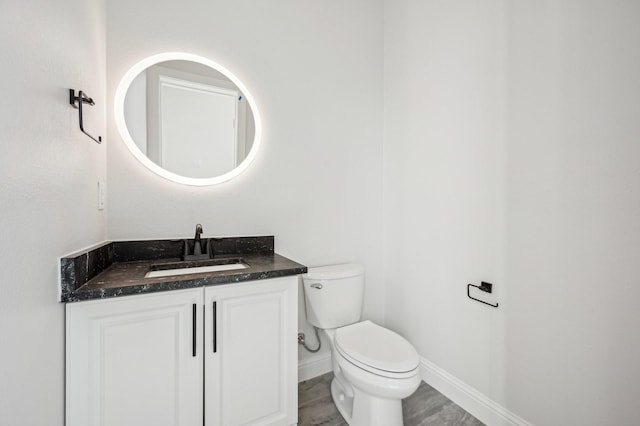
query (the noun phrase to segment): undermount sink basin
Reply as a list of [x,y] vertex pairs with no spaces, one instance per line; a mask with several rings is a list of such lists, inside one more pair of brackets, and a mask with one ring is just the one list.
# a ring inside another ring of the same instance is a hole
[[200,262],[185,262],[170,264],[155,265],[151,268],[153,269],[145,274],[145,278],[154,278],[192,274],[224,271],[244,269],[250,267],[239,259],[234,259],[232,260],[227,260],[222,262],[218,261]]

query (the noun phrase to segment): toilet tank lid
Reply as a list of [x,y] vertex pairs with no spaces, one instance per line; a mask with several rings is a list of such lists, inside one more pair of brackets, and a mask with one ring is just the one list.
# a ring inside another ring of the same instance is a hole
[[356,276],[364,274],[364,268],[362,265],[353,263],[346,263],[348,264],[329,265],[325,266],[308,268],[308,272],[304,274],[302,278],[323,280],[326,279],[338,279]]

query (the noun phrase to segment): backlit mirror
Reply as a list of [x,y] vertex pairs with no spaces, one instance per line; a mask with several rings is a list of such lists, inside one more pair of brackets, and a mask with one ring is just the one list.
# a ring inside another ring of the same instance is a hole
[[260,142],[261,126],[255,102],[246,88],[230,71],[215,62],[199,56],[183,53],[164,53],[147,58],[132,67],[124,76],[116,92],[115,103],[115,117],[120,134],[131,152],[141,163],[158,174],[173,181],[191,185],[210,185],[226,181],[244,171],[254,158]]

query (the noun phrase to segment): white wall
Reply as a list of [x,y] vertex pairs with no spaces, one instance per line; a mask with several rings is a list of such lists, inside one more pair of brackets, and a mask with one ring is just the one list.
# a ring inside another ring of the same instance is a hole
[[384,134],[386,237],[386,320],[389,327],[398,331],[412,341],[422,356],[490,396],[496,391],[492,373],[496,344],[491,326],[504,312],[467,300],[465,284],[487,281],[495,284],[495,292],[502,303],[505,287],[503,266],[504,186],[504,52],[504,15],[503,2],[470,1],[392,1],[385,3],[385,129]]
[[578,424],[590,425],[637,424],[640,346],[638,313],[640,261],[640,57],[640,4],[636,1],[547,1],[511,3],[509,24],[508,147],[508,259],[509,305],[505,305],[508,357],[505,367],[505,400],[511,408],[537,425]]
[[97,105],[86,109],[86,130],[105,137],[105,67],[104,6],[102,1],[69,0],[62,4],[45,0],[3,1],[0,5],[0,66],[2,73],[0,88],[3,98],[0,108],[0,132],[2,140],[2,154],[0,158],[0,234],[3,240],[0,246],[0,334],[1,338],[0,371],[0,425],[62,425],[64,416],[64,305],[59,303],[58,276],[59,257],[78,249],[104,240],[106,236],[105,212],[96,209],[98,179],[106,180],[106,149],[81,133],[78,127],[78,112],[68,104],[68,88],[82,89],[95,99]]
[[[365,315],[381,321],[383,317],[381,165],[382,158],[382,2],[369,0],[306,2],[289,0],[191,1],[188,8],[178,0],[147,1],[109,0],[107,7],[107,31],[108,97],[112,98],[120,78],[134,63],[150,55],[166,51],[184,51],[210,58],[230,69],[249,89],[256,100],[264,124],[263,143],[257,159],[245,173],[228,183],[208,188],[186,187],[172,183],[152,174],[138,163],[119,138],[110,105],[108,133],[113,143],[109,144],[109,238],[115,239],[191,237],[196,223],[202,223],[206,236],[275,235],[277,252],[310,266],[352,261],[364,262],[368,275]],[[300,325],[308,335],[313,335],[305,322],[301,303]],[[302,359],[309,354],[301,350]]]
[[[637,388],[640,382],[637,301],[640,295],[637,283],[640,247],[640,167],[640,82],[640,3],[629,1],[428,1],[409,0],[385,2],[385,128],[384,149],[386,246],[394,253],[387,262],[386,323],[406,334],[423,357],[512,412],[537,425],[634,424]],[[500,308],[494,309],[466,299],[465,284],[482,280],[494,282]],[[396,280],[398,265],[403,272]]]

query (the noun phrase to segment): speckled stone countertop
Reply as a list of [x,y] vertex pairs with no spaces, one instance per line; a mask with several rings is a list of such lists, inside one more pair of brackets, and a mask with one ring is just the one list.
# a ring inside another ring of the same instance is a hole
[[[306,267],[273,252],[274,241],[272,235],[267,237],[233,237],[212,240],[214,260],[221,263],[240,261],[248,266],[244,269],[198,273],[163,277],[145,278],[145,274],[152,269],[163,269],[164,264],[180,262],[180,254],[185,244],[182,240],[124,241],[107,243],[80,253],[61,258],[61,302],[72,302],[179,289],[184,289],[296,275],[308,272]],[[189,261],[196,267],[201,263],[211,261]]]

